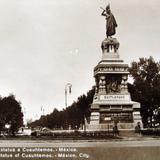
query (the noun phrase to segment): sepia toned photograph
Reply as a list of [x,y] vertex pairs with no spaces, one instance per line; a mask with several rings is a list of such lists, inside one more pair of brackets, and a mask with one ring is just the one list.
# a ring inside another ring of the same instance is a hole
[[157,0],[132,0],[124,1],[114,0],[110,1],[104,0],[14,0],[0,0],[0,160],[68,160],[159,160],[160,154],[160,60],[159,56],[160,50],[160,2]]

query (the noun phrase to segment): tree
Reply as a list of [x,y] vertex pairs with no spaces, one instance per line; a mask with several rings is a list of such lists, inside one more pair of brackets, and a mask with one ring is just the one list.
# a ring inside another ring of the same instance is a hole
[[23,114],[21,108],[21,103],[16,100],[14,95],[10,95],[7,97],[1,98],[0,101],[0,114],[1,112],[0,116],[1,122],[1,127],[3,127],[6,125],[4,124],[8,124],[12,125],[10,127],[10,132],[14,135],[23,124]]
[[88,93],[87,91],[87,95],[84,94],[78,97],[77,100],[72,103],[72,105],[66,108],[61,111],[59,111],[56,109],[54,109],[52,113],[48,115],[41,117],[40,119],[33,122],[29,124],[29,126],[34,127],[38,126],[47,127],[52,128],[50,129],[57,128],[61,128],[68,129],[70,125],[72,129],[76,129],[80,127],[82,123],[83,125],[84,123],[84,118],[88,118],[90,115],[90,104],[92,103],[95,90],[95,87],[93,87]]
[[129,84],[129,90],[131,94],[133,100],[140,102],[141,104],[140,113],[141,111],[142,120],[145,127],[146,127],[150,126],[151,128],[154,124],[155,120],[154,116],[155,117],[154,113],[156,109],[160,107],[160,63],[153,61],[155,60],[151,57],[147,58],[140,58],[138,62],[135,62],[135,61],[131,63],[131,67],[129,69],[130,73],[134,80],[134,81],[133,85]]

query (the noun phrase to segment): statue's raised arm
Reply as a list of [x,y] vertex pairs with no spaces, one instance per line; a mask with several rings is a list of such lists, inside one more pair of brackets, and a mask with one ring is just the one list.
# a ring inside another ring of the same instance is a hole
[[116,30],[117,24],[116,20],[114,16],[111,12],[109,3],[106,7],[105,11],[104,9],[101,15],[106,17],[106,36],[109,37],[110,37],[116,33]]

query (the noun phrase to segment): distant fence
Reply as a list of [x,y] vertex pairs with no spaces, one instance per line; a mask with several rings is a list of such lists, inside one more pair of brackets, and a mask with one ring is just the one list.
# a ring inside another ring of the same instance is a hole
[[94,139],[92,138],[96,139],[97,137],[97,139],[101,138],[99,139],[105,139],[114,138],[118,135],[114,135],[116,134],[112,132],[114,131],[90,131],[74,130],[53,130],[55,131],[47,132],[32,132],[31,136],[34,137],[49,137],[55,139]]
[[141,130],[141,133],[144,135],[150,135],[153,136],[151,135],[156,136],[160,136],[160,128],[143,128],[145,129]]

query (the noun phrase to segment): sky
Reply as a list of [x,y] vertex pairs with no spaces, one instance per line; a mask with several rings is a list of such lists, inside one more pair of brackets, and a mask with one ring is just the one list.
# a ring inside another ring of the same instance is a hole
[[40,108],[44,108],[44,114],[48,114],[52,112],[54,108],[61,109],[65,108],[64,93],[65,86],[68,82],[72,84],[72,94],[68,95],[68,105],[77,100],[77,97],[85,93],[92,88],[94,84],[93,69],[101,59],[102,54],[100,46],[105,36],[105,17],[100,16],[102,11],[100,7],[105,8],[109,1],[111,6],[111,10],[115,17],[118,24],[116,37],[120,43],[120,47],[119,52],[120,56],[125,62],[129,64],[133,61],[137,61],[139,57],[147,57],[152,56],[157,61],[159,61],[160,45],[160,0],[130,0],[124,1],[114,0],[110,1],[104,0],[0,0],[0,93],[2,97],[14,94],[19,102],[20,100],[25,116],[25,121],[31,119],[33,120],[39,118],[43,113]]

